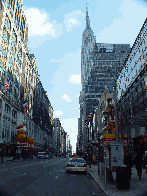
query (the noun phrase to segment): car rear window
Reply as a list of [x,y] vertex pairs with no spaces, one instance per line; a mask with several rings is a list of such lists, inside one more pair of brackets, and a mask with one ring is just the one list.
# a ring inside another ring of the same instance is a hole
[[85,161],[82,159],[71,159],[70,162],[76,162],[83,163]]

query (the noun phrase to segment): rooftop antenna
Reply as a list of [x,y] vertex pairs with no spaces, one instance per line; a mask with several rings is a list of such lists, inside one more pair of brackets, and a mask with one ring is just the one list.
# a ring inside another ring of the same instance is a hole
[[88,16],[88,11],[87,0],[86,1],[86,16]]

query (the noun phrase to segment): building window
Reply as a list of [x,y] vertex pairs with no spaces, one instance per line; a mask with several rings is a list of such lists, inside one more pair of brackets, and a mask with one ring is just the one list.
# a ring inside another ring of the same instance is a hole
[[6,103],[5,105],[5,109],[6,113],[10,113],[10,105],[9,107]]
[[17,117],[17,113],[13,108],[12,113],[12,117],[15,118]]

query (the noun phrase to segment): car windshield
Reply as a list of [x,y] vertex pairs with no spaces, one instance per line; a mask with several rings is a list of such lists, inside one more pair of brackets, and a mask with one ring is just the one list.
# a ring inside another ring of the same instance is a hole
[[82,159],[72,159],[68,160],[71,162],[75,162],[84,163],[84,160]]

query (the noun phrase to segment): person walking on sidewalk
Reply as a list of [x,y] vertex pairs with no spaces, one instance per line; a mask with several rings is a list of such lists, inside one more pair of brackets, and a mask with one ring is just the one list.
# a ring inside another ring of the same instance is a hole
[[131,156],[128,151],[126,151],[126,153],[124,157],[124,165],[127,165],[128,166],[129,178],[130,179],[131,179],[131,175],[132,174],[131,169],[132,165],[133,167],[132,160]]
[[93,154],[93,163],[95,166],[96,162],[96,156],[97,155]]
[[92,158],[92,155],[90,153],[89,156],[89,165],[91,169]]
[[143,153],[141,147],[140,149],[140,145],[138,145],[137,148],[135,155],[134,162],[135,166],[137,170],[137,174],[138,174],[140,181],[141,179],[142,170],[143,162]]
[[1,162],[3,162],[3,152],[1,150]]
[[144,157],[143,169],[145,169],[146,170],[145,173],[147,173],[147,153],[146,153]]

